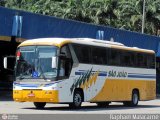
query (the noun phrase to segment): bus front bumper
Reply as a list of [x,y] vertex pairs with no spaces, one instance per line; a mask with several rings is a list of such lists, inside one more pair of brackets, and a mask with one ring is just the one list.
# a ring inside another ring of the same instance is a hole
[[14,101],[21,102],[49,102],[58,103],[59,101],[58,94],[58,90],[13,90],[13,97]]

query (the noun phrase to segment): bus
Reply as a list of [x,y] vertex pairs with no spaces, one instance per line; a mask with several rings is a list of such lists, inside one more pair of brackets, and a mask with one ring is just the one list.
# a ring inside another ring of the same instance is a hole
[[[45,107],[46,103],[52,103],[69,104],[69,107],[74,108],[80,108],[83,102],[96,103],[100,107],[105,107],[112,102],[122,102],[126,106],[137,106],[139,101],[152,100],[156,98],[156,80],[155,57],[155,52],[151,50],[136,48],[138,47],[128,47],[123,44],[116,42],[107,41],[88,38],[41,38],[35,39],[27,40],[21,43],[18,47],[16,53],[16,61],[14,69],[15,71],[15,80],[13,84],[13,97],[14,101],[21,102],[33,102],[34,106],[39,109]],[[6,63],[5,59],[3,63]]]

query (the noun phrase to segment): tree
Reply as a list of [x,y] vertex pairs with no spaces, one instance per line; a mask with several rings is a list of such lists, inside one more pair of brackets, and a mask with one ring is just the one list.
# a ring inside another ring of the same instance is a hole
[[[78,20],[79,21],[97,24],[100,25],[107,25],[118,28],[123,29],[134,31],[141,32],[142,22],[142,18],[143,0],[2,0],[4,1],[0,1],[0,5],[3,6],[15,9],[23,10],[41,14],[46,15],[54,16],[66,19]],[[160,1],[158,0],[147,0],[146,3],[146,10],[145,29],[145,33],[156,35],[157,30],[160,29]]]
[[129,1],[123,0],[120,2],[119,3],[119,17],[118,17],[121,22],[121,26],[122,25],[124,29],[133,30],[131,31],[136,31],[140,32],[141,30],[142,13],[141,0],[136,0],[138,1],[132,0]]
[[0,2],[0,6],[5,6],[6,2],[5,0],[1,0]]
[[154,1],[156,0],[150,0],[145,3],[147,4],[146,11],[146,22],[145,26],[146,25],[145,29],[147,33],[152,33],[150,34],[156,35],[158,30],[159,28],[160,30],[160,1],[158,0]]

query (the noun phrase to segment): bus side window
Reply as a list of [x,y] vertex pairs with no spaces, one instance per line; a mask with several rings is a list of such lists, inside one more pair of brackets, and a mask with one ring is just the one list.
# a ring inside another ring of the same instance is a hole
[[147,68],[147,61],[146,54],[142,53],[137,53],[137,66],[141,68]]
[[97,64],[106,65],[107,63],[106,50],[105,48],[92,47],[92,62],[93,64]]
[[72,65],[73,64],[72,61],[71,55],[68,45],[66,45],[62,47],[60,51],[60,55],[61,54],[65,56],[64,59],[62,56],[60,59],[60,68],[59,71],[60,69],[59,75],[62,76],[69,77],[71,71]]
[[65,73],[66,73],[65,66],[65,60],[60,60],[60,68],[59,72],[60,70],[59,75],[59,76],[63,77],[61,76],[66,76]]
[[69,50],[68,45],[66,45],[62,47],[60,51],[60,53],[65,54],[65,55],[67,58],[71,58],[71,55]]
[[109,65],[118,66],[120,66],[120,55],[121,57],[119,50],[115,49],[110,49],[109,56]]
[[148,68],[155,68],[155,56],[151,54],[150,53],[147,57]]
[[135,62],[135,54],[133,52],[125,51],[120,51],[122,52],[121,55],[121,59],[120,60],[121,66],[133,67]]
[[90,47],[86,45],[81,45],[73,44],[73,48],[75,52],[79,62],[81,63],[85,63],[86,64],[90,63]]

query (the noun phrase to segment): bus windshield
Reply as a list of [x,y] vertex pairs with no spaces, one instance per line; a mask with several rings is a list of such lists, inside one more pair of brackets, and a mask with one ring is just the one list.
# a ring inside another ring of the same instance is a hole
[[24,46],[26,47],[21,47],[17,50],[17,54],[16,67],[16,80],[31,79],[54,79],[57,75],[57,70],[58,69],[51,67],[56,65],[51,65],[54,63],[52,58],[57,56],[57,47],[51,46]]

